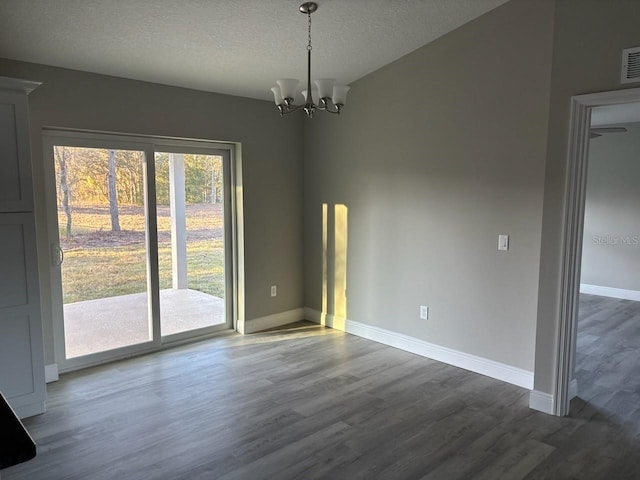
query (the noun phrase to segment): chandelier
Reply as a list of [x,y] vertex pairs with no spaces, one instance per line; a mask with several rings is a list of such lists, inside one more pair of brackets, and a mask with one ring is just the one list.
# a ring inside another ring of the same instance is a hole
[[277,86],[271,88],[277,106],[281,116],[303,109],[307,115],[312,118],[315,110],[323,111],[339,115],[346,101],[347,93],[350,87],[336,84],[335,79],[319,79],[314,82],[318,90],[319,104],[314,103],[311,82],[311,54],[312,50],[311,39],[311,14],[319,8],[315,2],[306,2],[299,7],[299,11],[308,16],[307,74],[307,89],[302,91],[305,103],[297,106],[294,101],[300,81],[296,79],[283,79],[277,80]]

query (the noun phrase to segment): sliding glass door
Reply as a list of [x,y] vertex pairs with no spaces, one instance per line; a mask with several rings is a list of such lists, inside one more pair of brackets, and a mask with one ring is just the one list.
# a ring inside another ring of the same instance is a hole
[[185,153],[155,152],[156,201],[157,209],[161,328],[163,336],[183,334],[226,323],[225,240],[225,206],[224,157],[220,155]]
[[64,336],[66,357],[72,358],[153,341],[152,327],[147,314],[149,306],[146,249],[147,240],[146,213],[144,194],[144,151],[88,148],[60,145],[53,145],[56,186],[56,199],[60,252],[64,252],[60,260],[64,316]]
[[57,363],[63,371],[159,348],[168,343],[208,335],[232,327],[231,294],[231,256],[232,208],[230,192],[232,150],[228,146],[185,141],[50,131],[43,136],[48,167],[49,220],[52,260],[52,294]]

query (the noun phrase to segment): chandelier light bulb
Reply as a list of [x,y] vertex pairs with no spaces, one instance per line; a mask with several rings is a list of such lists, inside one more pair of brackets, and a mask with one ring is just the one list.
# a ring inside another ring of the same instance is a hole
[[281,94],[281,90],[279,86],[275,86],[271,88],[271,90],[274,95],[274,100],[276,105],[279,106],[283,104],[284,104],[284,102]]
[[334,86],[336,82],[335,79],[318,79],[314,82],[318,88],[318,92],[319,98],[324,99],[328,99],[332,97],[333,86]]
[[296,95],[297,89],[300,81],[296,79],[281,79],[276,82],[280,88],[281,92],[281,96],[285,103],[292,103]]
[[350,88],[349,86],[335,85],[333,88],[332,102],[333,100],[334,105],[342,107],[346,102],[347,94]]

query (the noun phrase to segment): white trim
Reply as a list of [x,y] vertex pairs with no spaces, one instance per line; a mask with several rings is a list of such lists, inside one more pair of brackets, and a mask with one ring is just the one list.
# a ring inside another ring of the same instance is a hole
[[[161,346],[153,346],[132,352],[118,353],[108,356],[100,356],[101,353],[91,354],[92,359],[85,364],[79,365],[70,365],[59,369],[59,372],[63,374],[82,369],[115,362],[121,360],[146,355],[182,345],[193,343],[221,336],[231,335],[235,333],[232,329],[224,329],[192,337],[178,338],[180,334],[174,334],[168,337],[163,337],[163,342]],[[164,341],[168,338],[177,338],[174,340]],[[112,349],[109,353],[114,353]]]
[[58,366],[55,362],[54,364],[45,365],[45,379],[46,383],[49,383],[54,382],[59,380],[59,373]]
[[30,417],[44,413],[46,411],[44,402],[38,402],[34,403],[28,404],[15,407],[12,407],[16,415],[21,419]]
[[529,398],[529,408],[548,414],[553,415],[555,412],[555,400],[553,395],[542,392],[535,390],[531,390]]
[[332,314],[324,314],[317,310],[306,307],[304,309],[304,319],[309,321],[323,325],[337,330],[346,331],[346,325],[347,319],[342,317],[336,316]]
[[[569,146],[567,156],[567,169],[569,173],[565,180],[564,217],[563,222],[564,226],[562,252],[559,317],[562,325],[564,319],[574,319],[577,315],[579,304],[579,289],[584,217],[587,165],[591,108],[582,102],[579,97],[572,97],[571,102]],[[575,321],[569,320],[564,328],[560,328],[558,335],[557,352],[558,364],[563,368],[557,368],[555,384],[551,393],[553,400],[553,414],[561,416],[569,414],[568,386],[573,375],[573,347],[577,334]]]
[[595,295],[620,299],[624,299],[636,301],[640,301],[640,291],[601,286],[580,283],[580,293]]
[[577,321],[580,281],[586,187],[586,179],[589,145],[589,130],[591,118],[591,109],[598,106],[626,104],[640,101],[640,89],[634,88],[574,96],[571,100],[566,175],[563,208],[562,264],[560,282],[560,304],[556,346],[555,377],[552,394],[553,402],[553,414],[563,416],[569,413],[569,388],[573,375],[577,329]]
[[16,90],[21,91],[27,94],[27,95],[40,86],[43,83],[27,80],[19,79],[17,78],[0,76],[0,88],[10,90]]
[[[413,337],[347,319],[336,318],[331,315],[324,315],[320,312],[309,308],[305,308],[305,319],[328,326],[332,326],[337,323],[345,326],[344,331],[351,334],[422,356],[477,373],[528,389],[533,389],[533,372],[522,369],[463,352],[433,344]],[[321,322],[324,316],[325,322]]]
[[577,379],[574,378],[570,383],[569,385],[568,394],[569,400],[571,400],[576,397],[577,397],[578,393],[578,384]]
[[305,311],[303,308],[299,308],[270,315],[247,320],[243,322],[242,334],[248,334],[297,322],[303,320]]

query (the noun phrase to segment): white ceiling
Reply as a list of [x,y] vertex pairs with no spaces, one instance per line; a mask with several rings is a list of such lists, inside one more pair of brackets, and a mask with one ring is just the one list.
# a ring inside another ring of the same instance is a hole
[[630,103],[628,104],[611,105],[596,107],[592,109],[591,126],[615,125],[616,124],[640,122],[640,103]]
[[[0,57],[253,98],[272,99],[270,88],[278,78],[290,77],[304,79],[306,75],[307,18],[298,12],[300,0],[0,0]],[[313,78],[333,77],[342,83],[350,83],[502,4],[508,0],[317,0],[320,9],[312,15]]]

